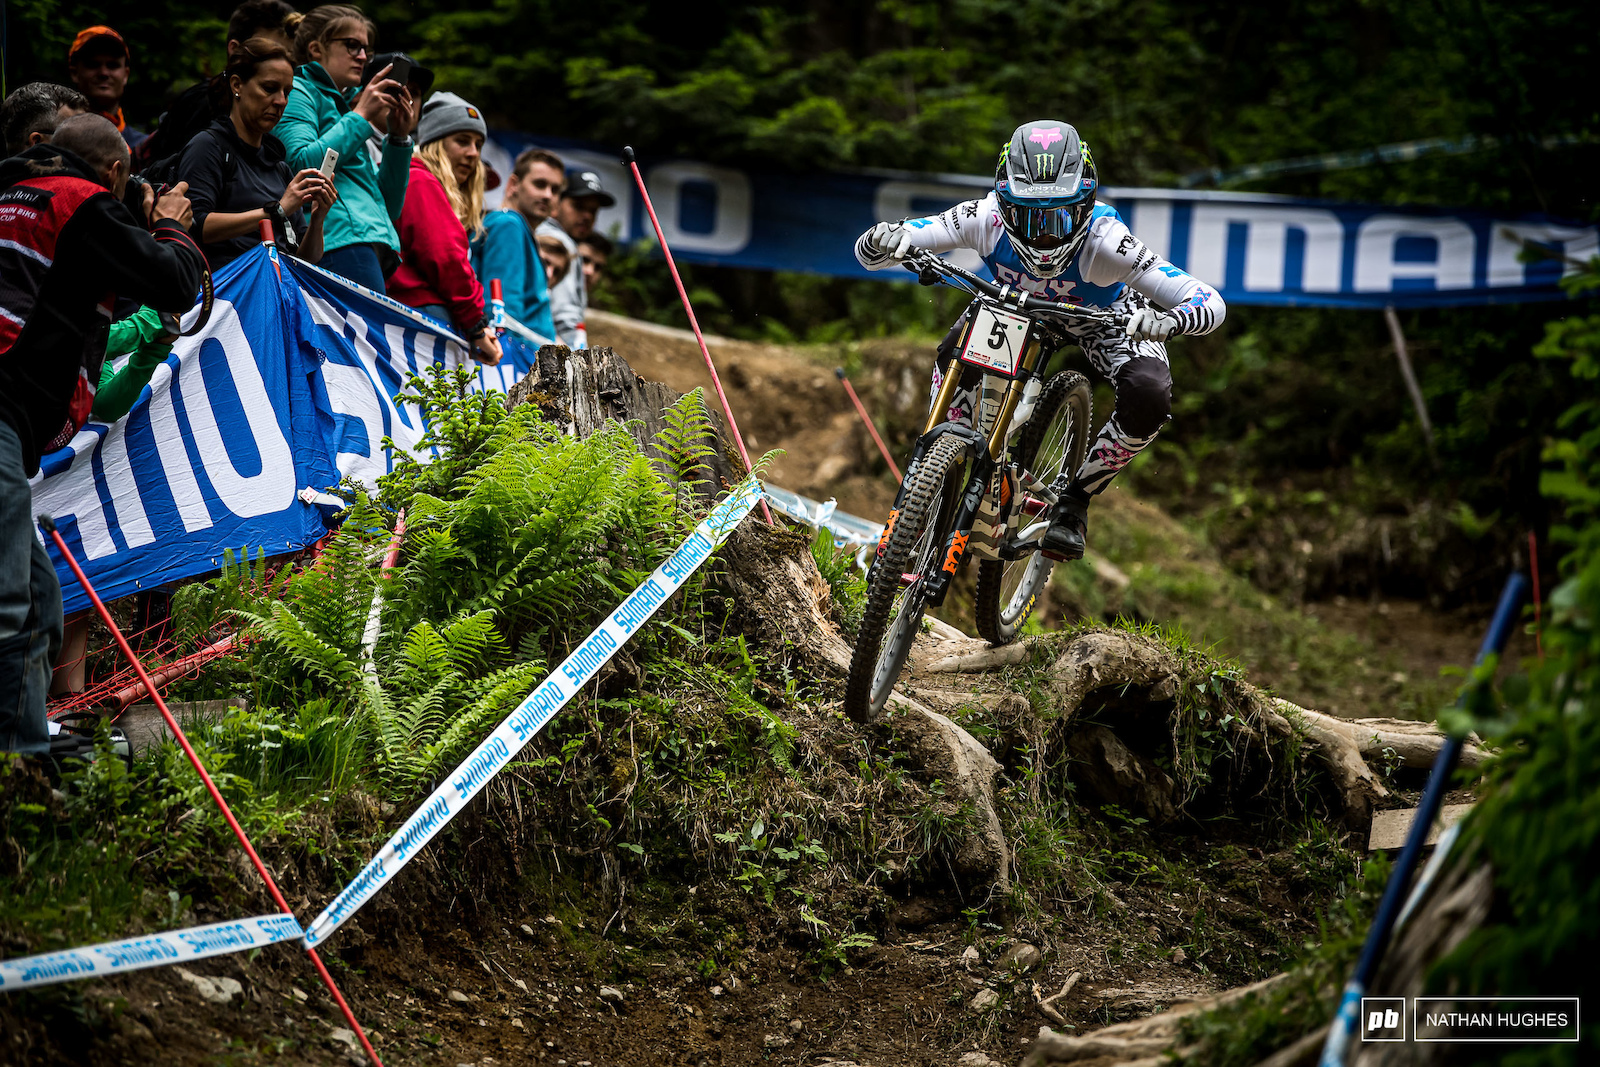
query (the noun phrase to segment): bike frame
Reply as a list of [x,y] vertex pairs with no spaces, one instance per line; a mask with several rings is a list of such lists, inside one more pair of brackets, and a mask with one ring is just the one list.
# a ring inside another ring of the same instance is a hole
[[[944,372],[944,377],[921,435],[916,442],[879,547],[881,553],[903,505],[910,476],[935,442],[948,434],[965,440],[968,460],[973,464],[939,556],[939,570],[924,577],[923,598],[927,606],[942,606],[951,584],[966,560],[976,517],[1005,452],[1012,420],[1027,383],[1037,378],[1044,346],[1031,330],[1016,372],[1007,386],[994,422],[986,435],[973,427],[946,419],[967,365],[958,356],[968,345],[976,316],[969,314]],[[974,299],[1013,313],[1026,314],[1030,311],[1076,312],[1082,318],[1101,318],[1099,314],[1035,299],[1010,286],[996,286],[936,257],[924,253],[905,265],[918,273],[923,285],[944,282],[973,293]],[[1017,503],[1015,493],[1003,505],[997,520],[1006,524]],[[1027,550],[1020,546],[1001,546],[1001,558],[1020,558]],[[1055,492],[1035,482],[1029,489],[1054,504]]]

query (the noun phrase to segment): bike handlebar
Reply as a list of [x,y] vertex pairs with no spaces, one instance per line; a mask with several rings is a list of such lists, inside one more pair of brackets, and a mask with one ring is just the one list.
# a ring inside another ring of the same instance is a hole
[[931,285],[954,278],[965,284],[957,286],[1015,306],[1022,310],[1038,312],[1117,325],[1125,325],[1125,318],[1113,313],[1026,295],[1010,286],[1004,288],[934,254],[923,250],[913,250],[902,263],[905,268],[917,274],[920,284]]

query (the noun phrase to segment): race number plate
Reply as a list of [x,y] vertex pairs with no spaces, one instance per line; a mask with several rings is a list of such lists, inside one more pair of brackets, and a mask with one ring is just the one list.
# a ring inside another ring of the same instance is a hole
[[1031,323],[1027,317],[1014,314],[981,303],[974,316],[973,326],[966,345],[959,356],[962,361],[981,367],[992,373],[1012,377],[1016,375]]

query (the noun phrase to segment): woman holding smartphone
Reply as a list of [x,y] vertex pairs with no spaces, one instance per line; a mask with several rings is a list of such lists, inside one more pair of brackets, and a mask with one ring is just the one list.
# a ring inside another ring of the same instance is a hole
[[399,224],[402,262],[386,281],[389,296],[451,325],[471,343],[474,358],[493,366],[503,354],[486,310],[483,288],[469,261],[469,238],[483,233],[485,175],[480,155],[487,133],[481,112],[454,93],[435,92],[422,110],[417,129],[420,146],[411,162],[409,186]]
[[195,219],[195,231],[213,273],[259,244],[259,223],[270,219],[279,247],[313,264],[323,255],[325,222],[336,199],[334,185],[313,168],[292,173],[283,146],[272,132],[280,121],[295,76],[286,48],[271,39],[257,37],[246,41],[211,87],[220,112],[227,101],[227,115],[191,139],[178,159],[177,176],[188,183]]
[[[377,32],[374,25],[357,6],[326,4],[313,9],[299,22],[295,37],[296,76],[277,134],[286,148],[289,165],[298,169],[319,167],[330,147],[338,153],[333,182],[339,198],[326,219],[321,267],[382,293],[384,278],[398,262],[400,245],[394,224],[404,205],[418,104],[408,89],[380,70],[357,92]],[[365,144],[375,129],[385,132],[380,164],[375,166]]]

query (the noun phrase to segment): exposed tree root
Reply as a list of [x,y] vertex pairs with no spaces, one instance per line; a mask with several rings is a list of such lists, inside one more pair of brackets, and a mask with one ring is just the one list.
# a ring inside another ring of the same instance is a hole
[[[1370,762],[1380,764],[1389,759],[1391,753],[1406,767],[1414,769],[1430,768],[1445,740],[1444,736],[1433,723],[1387,718],[1341,719],[1321,713],[1298,708],[1280,699],[1279,704],[1293,709],[1306,718],[1308,726],[1314,723],[1318,731],[1341,734]],[[1478,745],[1470,741],[1463,746],[1459,762],[1465,766],[1475,766],[1487,758],[1488,753]]]
[[[1149,636],[1121,631],[1093,631],[1071,638],[1050,670],[1049,688],[1056,699],[1057,724],[1051,731],[1059,744],[1091,697],[1111,690],[1119,698],[1119,706],[1172,704],[1166,712],[1177,736],[1184,704],[1182,689],[1186,683],[1186,667],[1167,645]],[[1232,753],[1259,761],[1296,758],[1301,745],[1312,741],[1308,754],[1326,769],[1339,790],[1343,821],[1353,828],[1364,828],[1374,802],[1388,794],[1365,761],[1354,733],[1329,726],[1336,721],[1269,698],[1247,683],[1214,675],[1205,685],[1227,689],[1226,696],[1238,709],[1233,723]],[[1136,799],[1135,809],[1153,818],[1163,817],[1169,806],[1181,808],[1185,798],[1175,795],[1178,783],[1150,774],[1146,767],[1113,776],[1122,784],[1116,795],[1104,798],[1125,805]]]
[[1262,981],[1175,1006],[1154,1016],[1113,1025],[1083,1036],[1073,1036],[1043,1031],[1020,1067],[1051,1067],[1058,1064],[1091,1064],[1095,1067],[1155,1067],[1172,1063],[1166,1053],[1180,1039],[1182,1022],[1188,1017],[1203,1011],[1216,1009],[1253,993],[1264,993],[1288,978],[1287,974],[1279,974]]

